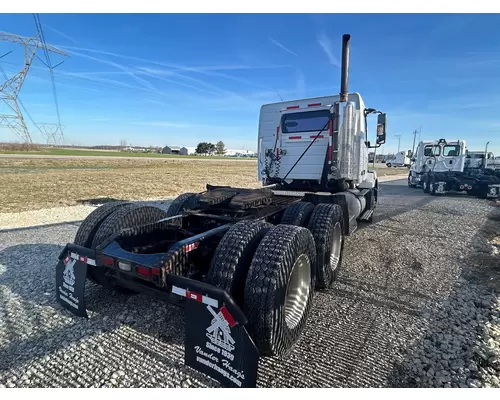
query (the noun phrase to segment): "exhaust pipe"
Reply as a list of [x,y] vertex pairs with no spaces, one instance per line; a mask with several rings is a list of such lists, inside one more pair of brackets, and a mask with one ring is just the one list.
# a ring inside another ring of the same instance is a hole
[[348,82],[350,49],[350,42],[351,34],[344,34],[342,37],[342,51],[341,74],[341,79],[340,98],[340,102],[348,102]]
[[488,150],[489,140],[486,144],[485,149],[483,167],[486,168],[487,164],[487,158]]

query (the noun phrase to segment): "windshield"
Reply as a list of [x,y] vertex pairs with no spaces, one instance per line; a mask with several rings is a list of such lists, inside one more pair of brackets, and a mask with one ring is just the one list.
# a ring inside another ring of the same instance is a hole
[[282,132],[287,133],[308,132],[319,131],[327,128],[330,117],[330,110],[317,110],[313,111],[301,112],[282,115]]

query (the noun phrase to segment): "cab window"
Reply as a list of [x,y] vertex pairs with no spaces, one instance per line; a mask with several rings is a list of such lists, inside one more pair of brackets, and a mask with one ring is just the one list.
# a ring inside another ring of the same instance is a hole
[[312,132],[323,130],[327,130],[330,117],[330,110],[316,110],[314,111],[300,112],[288,114],[284,114],[282,118],[282,132],[285,133]]
[[452,156],[459,156],[460,154],[460,146],[458,145],[445,145],[443,148],[443,154],[445,157]]
[[424,148],[424,155],[425,157],[438,156],[440,155],[440,147],[436,145],[426,145]]

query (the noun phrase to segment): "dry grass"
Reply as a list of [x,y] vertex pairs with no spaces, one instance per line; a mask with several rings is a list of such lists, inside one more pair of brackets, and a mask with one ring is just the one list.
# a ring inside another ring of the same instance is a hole
[[38,144],[26,143],[0,143],[0,152],[18,152],[35,151],[39,151],[41,150],[41,146],[37,145]]
[[[198,192],[204,190],[207,183],[215,185],[228,185],[244,187],[259,187],[257,179],[257,162],[246,162],[225,160],[217,161],[171,159],[161,160],[120,159],[114,160],[94,160],[22,159],[0,159],[0,213],[25,211],[76,204],[92,199],[103,198],[138,200],[152,198],[167,198],[191,191]],[[377,167],[380,175],[404,174],[406,169]]]
[[207,183],[215,185],[237,185],[241,187],[257,186],[256,163],[250,162],[179,160],[152,161],[144,160],[82,160],[0,159],[0,212],[14,212],[77,204],[87,199],[102,198],[127,199],[143,199],[175,196],[184,192],[204,190]]

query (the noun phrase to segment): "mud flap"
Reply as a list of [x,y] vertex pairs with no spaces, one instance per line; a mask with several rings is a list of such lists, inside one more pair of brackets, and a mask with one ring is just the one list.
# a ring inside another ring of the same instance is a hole
[[182,282],[185,278],[175,277],[180,286],[189,289],[182,289],[176,286],[172,288],[173,293],[186,297],[185,310],[186,325],[185,332],[185,364],[190,367],[216,380],[226,387],[252,388],[256,387],[259,357],[259,353],[245,327],[246,319],[239,308],[226,292],[203,283],[190,281]]
[[56,267],[56,299],[61,305],[76,315],[83,317],[88,318],[85,302],[85,284],[87,273],[87,262],[91,263],[96,261],[72,252],[68,244],[59,257],[59,261]]

